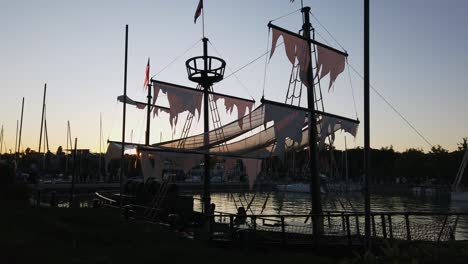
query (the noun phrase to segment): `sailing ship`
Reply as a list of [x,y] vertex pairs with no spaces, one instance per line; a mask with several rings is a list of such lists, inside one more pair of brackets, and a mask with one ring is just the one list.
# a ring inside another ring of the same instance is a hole
[[[210,214],[210,189],[213,162],[223,162],[225,172],[234,168],[240,160],[244,168],[250,188],[254,188],[257,177],[265,166],[265,160],[285,162],[284,153],[303,150],[309,154],[306,165],[310,181],[307,185],[312,196],[312,214],[322,214],[320,174],[318,158],[319,148],[324,146],[327,138],[331,144],[337,131],[344,131],[356,137],[359,120],[349,118],[325,112],[321,96],[321,82],[328,76],[328,88],[333,87],[335,81],[346,66],[347,53],[315,40],[315,33],[309,18],[310,8],[305,6],[301,10],[303,17],[303,26],[297,33],[284,29],[270,22],[267,26],[271,34],[271,48],[267,53],[271,60],[274,54],[279,53],[282,45],[292,68],[291,80],[287,89],[285,102],[278,102],[262,97],[258,106],[254,107],[256,101],[215,92],[215,84],[221,82],[224,77],[226,62],[221,58],[208,54],[208,38],[203,36],[203,55],[187,59],[186,64],[188,79],[197,84],[194,88],[151,78],[147,85],[148,93],[147,102],[133,101],[124,94],[118,97],[119,101],[147,111],[146,142],[142,144],[127,142],[109,141],[107,159],[120,157],[124,150],[136,149],[145,183],[158,181],[162,192],[171,177],[164,177],[164,168],[168,163],[179,166],[186,173],[196,166],[203,166],[203,178],[202,213]],[[183,113],[187,113],[180,138],[154,144],[149,143],[151,115],[158,116],[162,111],[169,114],[169,122],[172,128],[180,124],[179,119]],[[223,100],[225,110],[232,113],[234,106],[237,110],[237,120],[224,124],[220,117],[218,105]],[[190,136],[193,122],[203,118],[204,132]],[[168,106],[157,105],[161,94],[166,94]],[[152,202],[152,208],[159,208],[160,199],[155,198]],[[314,231],[321,229],[318,221],[314,221]],[[300,105],[302,99],[307,99],[308,106],[304,107]]]

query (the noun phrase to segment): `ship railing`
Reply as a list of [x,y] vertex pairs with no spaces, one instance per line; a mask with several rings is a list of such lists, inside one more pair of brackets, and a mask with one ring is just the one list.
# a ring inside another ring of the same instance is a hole
[[[316,241],[317,237],[330,239],[331,238],[347,242],[349,245],[363,243],[364,239],[364,213],[332,211],[334,212],[325,212],[321,215],[247,215],[245,223],[240,224],[236,223],[236,215],[216,211],[212,218],[211,232],[217,237],[234,238],[246,235],[260,239],[283,243],[302,241]],[[376,212],[371,214],[371,238],[376,239],[410,241],[421,241],[444,242],[457,239],[456,231],[458,223],[463,217],[463,221],[468,221],[468,213],[462,212]],[[312,226],[314,221],[322,221],[323,230],[318,237],[314,235]]]

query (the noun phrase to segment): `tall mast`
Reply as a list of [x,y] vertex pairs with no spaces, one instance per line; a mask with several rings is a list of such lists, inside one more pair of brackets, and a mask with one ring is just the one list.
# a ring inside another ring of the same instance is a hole
[[18,150],[17,152],[19,153],[21,148],[21,144],[22,130],[23,121],[24,105],[24,96],[22,99],[22,105],[20,126],[19,133],[18,146]]
[[[209,83],[203,83],[203,89],[204,99],[203,103],[204,113],[204,145],[208,153],[209,148],[207,147],[209,143],[209,101],[209,93],[208,95],[209,87]],[[204,210],[207,214],[209,211],[211,201],[210,194],[210,173],[209,175],[210,170],[209,155],[205,153],[204,158],[204,168],[205,172],[204,183]],[[207,47],[208,39],[205,37],[203,37],[203,53],[204,67],[205,71],[202,74],[202,78],[207,78],[207,74],[206,69],[208,69],[208,51]],[[202,10],[202,17],[204,13]]]
[[[316,216],[323,214],[322,208],[320,185],[320,179],[318,165],[318,149],[317,144],[318,140],[317,133],[317,122],[314,114],[315,108],[314,89],[315,89],[312,66],[312,57],[309,52],[310,60],[307,75],[311,89],[308,90],[307,97],[309,113],[311,113],[308,118],[309,122],[308,126],[309,138],[309,161],[311,174],[310,191],[311,192],[312,214]],[[310,32],[312,27],[310,23],[310,16],[309,18],[310,7],[305,7],[301,9],[304,18],[303,31],[303,36],[308,39],[311,40]],[[318,235],[323,232],[323,228],[321,218],[317,217],[313,217],[313,234]]]
[[[70,148],[72,148],[71,138],[70,131],[70,125],[68,120],[67,122],[67,127],[66,144],[65,161],[65,169],[64,176],[68,178],[68,156],[66,152],[69,151]],[[70,142],[70,144],[68,143]],[[69,140],[70,138],[70,141]]]
[[122,198],[123,190],[123,177],[124,173],[123,173],[125,165],[124,162],[125,140],[125,131],[126,113],[127,91],[127,73],[128,51],[128,24],[126,25],[125,38],[125,52],[124,73],[124,91],[123,114],[122,135],[122,143],[121,156],[120,177],[120,181],[119,179],[120,185],[120,206],[122,209],[123,203],[123,196]]
[[75,178],[76,164],[77,146],[77,138],[75,138],[74,148],[73,153],[73,162],[72,177],[71,186],[70,193],[71,191],[70,198],[70,206],[71,208],[75,207],[75,200],[76,202],[75,195]]
[[[150,142],[150,116],[152,108],[151,107],[151,101],[152,97],[151,92],[151,83],[152,82],[148,81],[147,90],[148,90],[147,101],[147,119],[145,139],[145,145],[149,146]],[[149,65],[150,61],[148,58],[148,63]]]
[[210,214],[210,174],[209,145],[209,96],[211,87],[213,83],[221,81],[224,76],[224,71],[226,64],[224,60],[220,58],[212,56],[208,56],[208,38],[203,37],[203,56],[199,57],[193,57],[186,61],[186,64],[189,80],[197,83],[203,87],[203,91],[204,99],[203,104],[204,126],[204,180],[203,207],[205,214]]
[[3,148],[4,134],[3,123],[2,125],[0,135],[0,154],[4,153],[3,152]]
[[45,143],[44,148],[44,152],[45,154],[47,149],[47,153],[50,149],[49,148],[48,133],[46,117],[46,112],[45,110],[44,117],[44,140],[45,138],[44,145]]
[[18,135],[19,123],[17,119],[16,121],[16,129],[15,144],[15,150],[14,148],[15,154],[15,162],[17,162],[17,151]]
[[369,93],[370,83],[370,57],[369,52],[370,48],[369,27],[370,22],[369,15],[369,0],[364,0],[364,176],[365,174],[364,181],[365,209],[365,236],[366,246],[369,251],[371,245],[370,236],[371,232],[370,225],[370,215],[371,211],[370,204],[370,192],[369,188],[370,168],[370,99]]
[[102,154],[102,123],[102,114],[100,111],[100,127],[99,144],[99,174],[98,174],[101,181],[102,175],[101,170]]
[[39,153],[41,152],[41,148],[43,128],[45,110],[45,106],[46,94],[47,85],[45,82],[44,86],[43,103],[42,107],[41,124],[40,132],[39,143],[38,151]]

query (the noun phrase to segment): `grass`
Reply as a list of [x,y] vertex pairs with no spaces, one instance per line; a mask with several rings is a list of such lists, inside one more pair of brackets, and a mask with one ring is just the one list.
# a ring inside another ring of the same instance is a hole
[[189,262],[222,263],[268,262],[279,263],[308,263],[312,260],[317,263],[336,263],[338,259],[303,253],[291,255],[286,252],[249,251],[240,249],[226,249],[200,242],[179,237],[174,233],[157,226],[146,224],[128,223],[124,220],[114,211],[100,209],[20,208],[7,208],[0,221],[0,250],[4,252],[0,253],[0,263],[147,263]]
[[6,206],[0,202],[0,208],[4,208],[0,222],[0,263],[104,263],[167,263],[171,262],[200,263],[343,263],[464,263],[468,257],[468,242],[457,242],[440,245],[425,243],[407,245],[403,244],[389,243],[379,250],[379,255],[354,254],[345,259],[340,252],[295,251],[269,250],[251,250],[236,248],[225,248],[199,241],[185,239],[161,227],[149,224],[133,223],[126,222],[115,210],[86,208],[78,209],[50,208],[32,208],[21,206]]

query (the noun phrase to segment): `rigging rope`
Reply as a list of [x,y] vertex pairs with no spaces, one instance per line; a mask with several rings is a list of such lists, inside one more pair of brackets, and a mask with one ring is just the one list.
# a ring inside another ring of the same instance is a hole
[[[433,146],[402,114],[374,87],[371,84],[370,87],[388,106],[389,106],[408,126],[432,148]],[[344,50],[346,50],[328,30],[324,25],[320,23],[320,22],[316,16],[315,17],[311,11],[310,13],[315,19],[321,27],[325,29],[325,30],[336,43]],[[350,64],[346,61],[348,66],[363,80],[363,76]],[[323,36],[322,36],[317,32],[318,35],[322,37],[327,44],[329,44]],[[354,95],[354,91],[353,93],[353,99],[355,105]],[[356,106],[354,106],[356,111]],[[356,117],[357,115],[357,110],[356,112]],[[348,71],[349,73],[349,69],[348,67]]]
[[[390,107],[400,118],[402,118],[405,123],[416,133],[432,148],[433,146],[414,126],[391,104],[375,87],[370,84],[370,88]],[[364,77],[350,64],[348,64],[353,71],[362,79],[364,79]]]
[[[253,100],[254,100],[254,98],[249,91],[249,90],[232,70],[228,64],[226,64],[226,66],[232,74],[237,80]],[[223,57],[222,55],[216,48],[212,43],[210,40],[208,41],[218,55],[218,56]]]
[[116,110],[116,109],[118,105],[118,101],[116,101],[114,105],[114,108],[112,112],[113,113],[112,116],[111,121],[112,119],[111,124],[111,128],[108,132],[107,135],[108,133],[107,140],[111,139],[110,138],[110,136],[114,128],[115,124],[115,120],[116,120],[115,116],[118,114]]
[[351,91],[353,100],[354,108],[356,115],[356,119],[358,119],[358,116],[356,104],[354,93],[354,91],[352,83],[351,74],[349,68],[350,67],[347,57],[346,59],[346,64],[348,65],[347,69],[348,71],[348,75],[350,83]]
[[301,10],[301,9],[302,8],[298,9],[292,12],[276,18],[272,20],[268,21],[271,22],[284,18],[293,14]]
[[[267,68],[268,60],[268,56],[265,56],[265,60],[263,81],[262,98],[264,97],[265,88],[266,84],[266,78]],[[266,47],[267,53],[268,51],[270,35],[270,29],[268,29],[267,43]]]
[[198,40],[192,45],[181,54],[174,59],[168,64],[150,78],[150,79],[158,75],[165,70],[170,66],[176,61],[186,54],[189,51],[196,45],[201,41],[201,40],[202,39]]
[[328,30],[318,19],[310,10],[309,12],[312,16],[317,22],[330,36],[342,49],[346,51],[346,50]]
[[[238,69],[234,71],[234,72],[227,76],[226,75],[222,81],[225,80],[234,74],[240,71],[249,66],[260,59],[261,58],[269,53],[271,50],[266,51],[268,52],[263,53],[259,56],[254,59],[245,65]],[[279,46],[284,44],[284,42],[281,42],[275,46],[275,48],[279,47]]]

